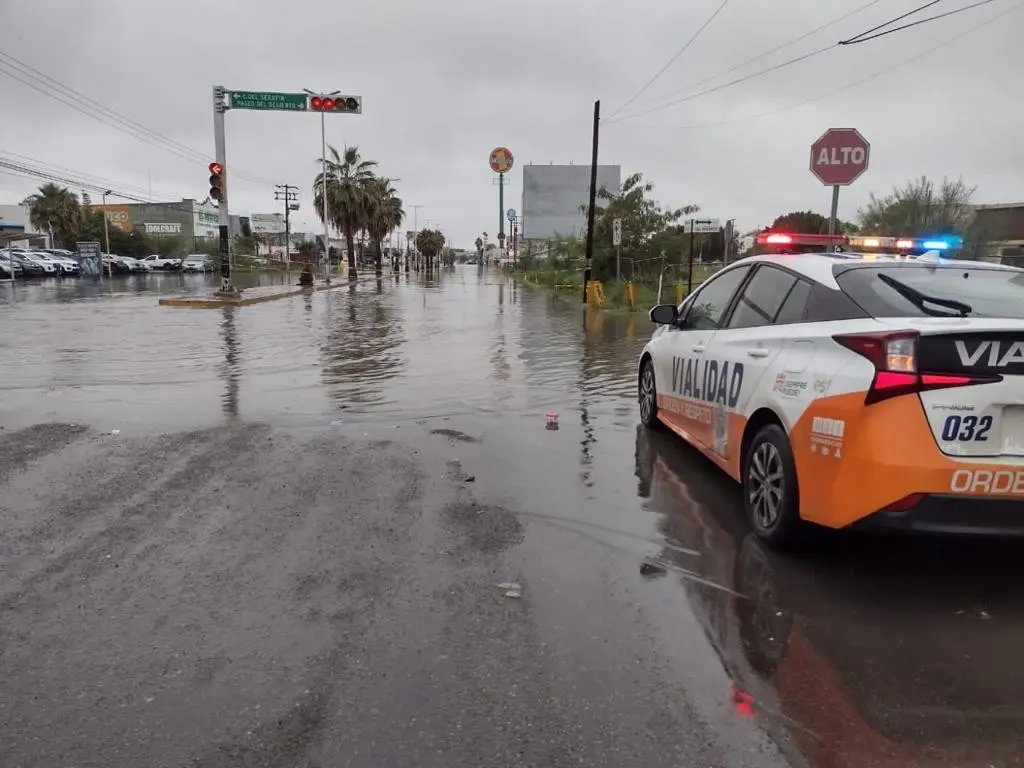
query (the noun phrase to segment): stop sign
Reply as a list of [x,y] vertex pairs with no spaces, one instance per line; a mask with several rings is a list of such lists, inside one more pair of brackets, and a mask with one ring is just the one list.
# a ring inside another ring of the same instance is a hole
[[827,131],[811,145],[810,160],[810,170],[823,184],[831,186],[843,186],[852,184],[869,166],[870,144],[855,128],[834,128]]

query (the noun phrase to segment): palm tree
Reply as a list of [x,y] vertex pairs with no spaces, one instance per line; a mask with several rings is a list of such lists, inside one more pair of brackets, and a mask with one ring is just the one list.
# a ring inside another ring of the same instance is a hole
[[378,277],[382,276],[382,242],[392,231],[401,225],[404,215],[403,205],[389,178],[375,178],[368,183],[368,191],[366,211],[366,228],[375,247],[375,273]]
[[76,195],[68,189],[53,183],[48,183],[39,187],[38,192],[26,198],[21,204],[28,206],[30,222],[37,231],[44,232],[52,225],[55,239],[63,246],[69,247],[76,238],[81,224],[81,209]]
[[427,272],[433,269],[433,260],[443,249],[445,242],[443,234],[439,231],[424,229],[419,232],[416,237],[416,247],[425,256]]
[[323,222],[323,191],[325,174],[326,179],[329,213],[332,224],[344,234],[348,256],[348,271],[350,280],[356,277],[355,234],[365,227],[368,192],[368,185],[375,177],[372,170],[376,162],[362,160],[357,147],[345,147],[341,155],[334,146],[328,145],[328,155],[324,167],[314,180],[313,194],[315,210]]

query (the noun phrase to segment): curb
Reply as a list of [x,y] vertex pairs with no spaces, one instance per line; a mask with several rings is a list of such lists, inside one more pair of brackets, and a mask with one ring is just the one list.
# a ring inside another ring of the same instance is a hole
[[229,296],[181,296],[169,299],[160,299],[159,306],[183,307],[189,309],[216,309],[227,306],[248,306],[252,304],[262,304],[263,302],[316,293],[320,291],[329,291],[349,285],[347,283],[327,286],[313,286],[306,288],[291,288],[286,291],[276,291],[247,297],[244,292],[237,297]]

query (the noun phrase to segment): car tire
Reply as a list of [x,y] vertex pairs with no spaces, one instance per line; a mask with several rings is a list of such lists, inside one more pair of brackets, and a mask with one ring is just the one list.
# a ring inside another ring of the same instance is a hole
[[644,361],[640,374],[638,384],[638,399],[641,423],[645,428],[652,429],[656,428],[661,424],[658,419],[657,392],[653,361],[649,358]]
[[795,462],[787,434],[778,424],[769,424],[760,429],[751,441],[744,456],[741,476],[744,507],[748,521],[756,537],[767,545],[777,549],[788,549],[796,543],[802,524],[799,514],[799,493]]

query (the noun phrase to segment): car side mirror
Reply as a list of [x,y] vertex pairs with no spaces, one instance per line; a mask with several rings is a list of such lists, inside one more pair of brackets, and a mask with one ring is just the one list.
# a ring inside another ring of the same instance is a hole
[[679,320],[678,308],[672,304],[659,304],[652,308],[648,314],[652,322],[659,325],[675,325]]

